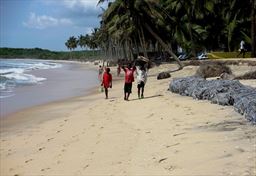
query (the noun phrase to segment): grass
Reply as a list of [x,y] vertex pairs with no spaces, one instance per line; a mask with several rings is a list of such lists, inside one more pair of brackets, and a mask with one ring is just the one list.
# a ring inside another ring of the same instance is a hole
[[[237,58],[238,52],[212,52],[208,53],[209,60],[210,59],[216,59],[231,58]],[[246,52],[245,57],[246,58],[250,58],[251,56],[251,52]],[[243,55],[238,56],[241,58],[242,56]]]

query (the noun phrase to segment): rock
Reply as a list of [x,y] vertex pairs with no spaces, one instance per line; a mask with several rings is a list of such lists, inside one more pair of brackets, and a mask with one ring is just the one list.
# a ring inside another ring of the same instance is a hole
[[221,105],[232,105],[236,111],[245,116],[250,122],[256,123],[256,89],[248,86],[245,86],[236,80],[206,80],[202,78],[193,76],[194,77],[177,78],[172,81],[169,86],[169,90],[175,93],[185,96],[190,96],[195,99],[199,99],[208,100],[214,103]]
[[227,80],[234,80],[235,78],[235,76],[231,74],[226,73],[222,73],[220,76],[220,79]]
[[162,72],[158,74],[157,79],[160,80],[158,79],[163,79],[170,78],[171,77],[170,73],[166,72]]
[[252,71],[252,72],[245,73],[244,75],[238,76],[237,75],[236,79],[256,79],[256,71]]
[[204,64],[200,65],[200,66],[197,71],[196,74],[196,76],[199,76],[203,78],[215,77],[219,76],[223,73],[232,74],[232,73],[231,69],[227,66],[219,63],[214,63],[212,64]]

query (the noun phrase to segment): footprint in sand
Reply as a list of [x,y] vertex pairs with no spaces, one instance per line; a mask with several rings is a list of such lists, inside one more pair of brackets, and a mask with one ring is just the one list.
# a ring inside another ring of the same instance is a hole
[[55,138],[51,138],[47,139],[47,141],[48,142],[54,139]]
[[180,107],[180,105],[179,104],[175,104],[175,107]]
[[242,153],[246,151],[242,148],[238,146],[237,146],[234,148],[238,151]]
[[182,133],[173,134],[174,137],[179,136],[187,133],[184,132]]
[[41,147],[37,150],[41,151],[45,149],[45,147]]
[[79,135],[73,135],[72,138],[76,138],[80,136]]
[[169,158],[163,158],[159,160],[158,163],[160,163],[168,159]]
[[151,113],[150,115],[145,118],[149,118],[153,116],[154,114],[155,113]]
[[48,168],[44,168],[40,170],[43,171],[50,170],[49,166]]
[[61,152],[65,152],[67,150],[63,149],[62,148]]
[[9,156],[17,152],[10,150],[12,149],[9,149],[7,155],[5,156]]
[[34,160],[32,159],[28,159],[30,160],[26,160],[25,163],[28,163]]
[[229,153],[227,154],[226,154],[220,157],[221,158],[225,158],[234,156],[230,153]]
[[89,164],[88,164],[83,167],[84,170],[89,167]]
[[168,145],[164,146],[167,148],[175,146],[180,145],[180,143],[175,143],[177,144]]
[[172,171],[176,169],[176,167],[172,165],[164,168],[167,169],[165,170]]
[[190,112],[185,115],[195,115],[195,113],[191,112]]

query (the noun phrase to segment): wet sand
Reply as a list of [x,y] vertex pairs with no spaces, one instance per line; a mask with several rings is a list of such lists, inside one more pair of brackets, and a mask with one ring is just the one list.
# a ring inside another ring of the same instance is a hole
[[[256,175],[256,128],[241,115],[234,111],[233,107],[216,105],[206,101],[197,101],[189,97],[184,97],[167,91],[169,82],[175,77],[188,76],[195,73],[196,67],[189,66],[180,71],[172,73],[171,79],[156,80],[156,74],[167,69],[175,69],[175,65],[167,64],[150,70],[148,81],[145,88],[145,99],[137,99],[135,83],[133,87],[133,93],[128,102],[123,100],[123,84],[122,77],[115,82],[109,92],[110,99],[104,100],[104,94],[97,92],[91,95],[74,98],[60,102],[40,106],[23,111],[13,115],[13,119],[19,117],[42,119],[47,118],[47,120],[36,121],[32,120],[22,125],[9,126],[1,131],[0,162],[0,175],[121,175],[229,175]],[[247,67],[235,67],[231,69],[242,72],[247,71]],[[245,82],[256,87],[255,80]],[[111,73],[115,73],[114,68]]]

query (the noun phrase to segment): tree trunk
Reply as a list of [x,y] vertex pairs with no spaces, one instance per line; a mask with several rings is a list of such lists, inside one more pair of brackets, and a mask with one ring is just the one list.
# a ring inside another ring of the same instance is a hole
[[134,40],[134,41],[137,53],[137,56],[139,56],[139,48],[138,43],[135,37]]
[[127,54],[125,46],[125,41],[122,42],[122,46],[124,57],[126,60],[127,58]]
[[142,39],[144,52],[144,56],[147,58],[148,58],[147,51],[146,43],[145,38],[144,32],[142,26],[140,26],[141,33],[142,35]]
[[192,32],[191,22],[190,21],[191,21],[189,16],[188,20],[189,19],[189,26],[188,24],[189,28],[188,26],[189,30],[189,33],[191,41],[191,46],[192,56],[196,57],[195,45]]
[[182,69],[183,68],[183,64],[181,62],[177,57],[172,51],[166,43],[154,32],[148,24],[145,24],[146,29],[152,34],[152,35],[162,46],[175,60],[178,64],[179,65],[179,69]]
[[147,54],[144,41],[143,38],[144,38],[143,35],[144,35],[142,31],[142,26],[138,32],[139,36],[139,38],[140,42],[142,50],[143,50],[144,57],[147,57]]
[[251,0],[252,4],[251,17],[251,37],[252,41],[251,46],[252,51],[251,53],[251,57],[256,57],[256,43],[255,45],[256,37],[256,12],[255,14],[256,8],[256,0]]

